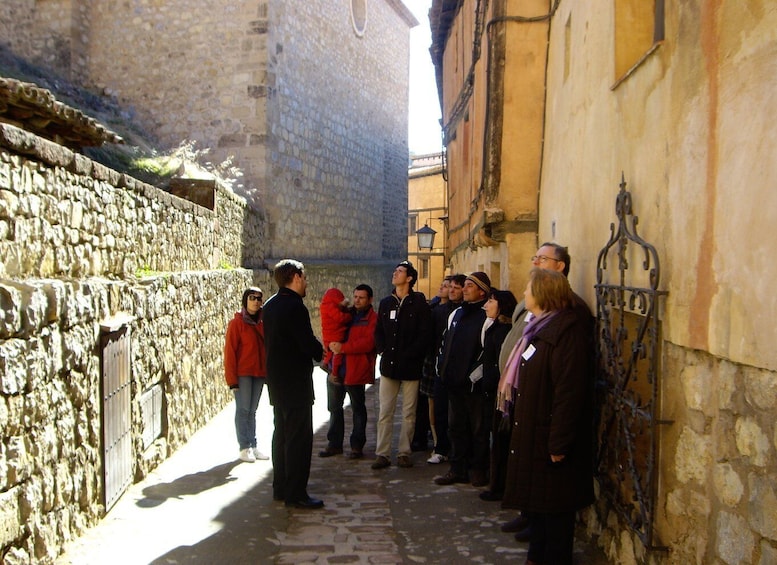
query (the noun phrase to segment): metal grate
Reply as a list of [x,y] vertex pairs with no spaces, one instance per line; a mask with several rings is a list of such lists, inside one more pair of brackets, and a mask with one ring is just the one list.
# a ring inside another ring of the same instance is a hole
[[130,348],[130,331],[127,325],[118,330],[102,334],[101,339],[102,434],[103,448],[103,489],[106,512],[111,508],[131,483],[132,479],[131,407]]
[[164,398],[164,390],[161,384],[156,384],[146,391],[141,397],[140,402],[143,431],[142,437],[143,441],[143,450],[148,449],[156,439],[162,435],[163,418],[162,418]]
[[[598,433],[598,477],[603,490],[622,519],[639,537],[649,550],[663,550],[667,549],[654,543],[654,527],[657,483],[658,425],[669,423],[658,419],[660,321],[658,316],[659,302],[667,293],[658,289],[660,278],[660,266],[656,249],[636,234],[637,217],[633,215],[631,194],[625,190],[627,182],[622,178],[616,204],[617,226],[611,222],[609,240],[598,256],[596,294],[599,373],[597,378],[598,406],[600,413]],[[631,258],[642,267],[629,270]],[[612,258],[613,268],[608,268],[608,261]]]

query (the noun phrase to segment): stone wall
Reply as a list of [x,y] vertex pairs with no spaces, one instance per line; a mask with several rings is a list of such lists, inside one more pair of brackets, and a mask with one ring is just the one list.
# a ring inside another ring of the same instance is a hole
[[745,563],[764,565],[777,562],[777,494],[774,489],[777,479],[773,451],[777,443],[774,413],[777,408],[777,375],[773,372],[720,359],[701,351],[688,349],[664,342],[663,398],[660,449],[661,468],[656,513],[657,544],[669,547],[669,552],[647,550],[635,535],[619,527],[617,516],[604,499],[584,514],[591,532],[599,537],[599,543],[615,563],[690,564],[722,563],[731,565]]
[[[246,285],[269,287],[269,272],[224,266],[261,262],[264,241],[262,218],[240,199],[217,187],[214,210],[208,210],[100,166],[81,156],[9,125],[0,125],[0,559],[5,563],[51,562],[65,543],[103,516],[102,408],[100,339],[104,327],[122,321],[129,326],[130,344],[132,478],[141,479],[232,399],[223,381],[223,334]],[[164,409],[160,436],[147,445],[142,438],[149,425],[141,406],[141,395],[153,387],[161,389]]]
[[368,1],[368,21],[363,35],[358,36],[352,28],[349,1],[313,0],[302,2],[283,2],[271,1],[268,43],[271,47],[269,66],[272,88],[268,101],[268,172],[265,199],[273,255],[294,254],[321,259],[403,259],[406,252],[407,173],[408,25],[387,1]]
[[[9,125],[0,124],[0,144],[14,152],[3,152],[0,162],[0,199],[4,212],[0,225],[0,277],[39,277],[130,276],[141,270],[166,271],[212,269],[222,265],[240,265],[259,266],[264,253],[265,239],[261,216],[246,206],[245,201],[218,187],[215,210],[211,211],[169,194],[105,167],[78,154]],[[39,159],[25,159],[30,153]]]
[[36,64],[45,66],[64,76],[69,75],[71,60],[72,8],[73,0],[48,0],[43,2],[23,0],[7,0],[0,3],[0,41],[9,47],[13,52],[22,54]]
[[[53,67],[76,82],[116,98],[131,116],[166,146],[175,146],[187,138],[208,149],[217,163],[231,156],[246,174],[239,193],[267,213],[269,254],[274,257],[291,256],[316,260],[400,260],[406,255],[407,149],[409,30],[415,21],[397,0],[368,0],[365,33],[357,35],[352,25],[350,0],[263,0],[256,2],[224,0],[188,0],[105,2],[86,0],[50,0],[31,4],[26,0],[5,0],[0,10],[1,39],[20,55]],[[58,10],[71,16],[54,23],[47,13]],[[48,61],[46,53],[60,52],[56,61]],[[57,48],[47,45],[56,38]]]

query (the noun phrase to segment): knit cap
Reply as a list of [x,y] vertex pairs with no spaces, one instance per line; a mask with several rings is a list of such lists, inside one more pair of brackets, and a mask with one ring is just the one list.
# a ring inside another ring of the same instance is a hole
[[471,281],[474,283],[482,290],[486,293],[489,293],[491,287],[491,283],[490,279],[486,273],[482,272],[473,272],[466,277],[466,279]]

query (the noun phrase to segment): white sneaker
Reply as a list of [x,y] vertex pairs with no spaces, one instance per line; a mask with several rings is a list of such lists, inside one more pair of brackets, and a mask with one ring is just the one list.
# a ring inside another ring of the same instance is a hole
[[248,448],[240,451],[239,458],[241,461],[252,463],[256,461],[256,458],[254,454],[252,449]]
[[432,464],[439,464],[444,462],[448,460],[447,456],[442,455],[435,452],[434,451],[429,459],[427,459],[427,463]]
[[253,447],[252,450],[255,460],[268,460],[269,456],[265,454],[263,454],[257,447]]

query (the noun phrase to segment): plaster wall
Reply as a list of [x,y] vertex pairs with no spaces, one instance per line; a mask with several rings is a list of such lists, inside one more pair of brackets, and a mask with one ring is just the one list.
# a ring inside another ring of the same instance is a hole
[[419,279],[414,287],[416,291],[423,292],[429,300],[436,295],[446,272],[447,221],[439,219],[447,215],[446,189],[442,173],[442,165],[417,172],[410,170],[408,184],[408,214],[416,217],[416,230],[426,225],[436,231],[433,249],[421,251],[418,247],[418,238],[414,232],[408,231],[407,235],[408,257],[418,269],[420,258],[428,261],[428,276],[424,277],[423,272],[419,269]]
[[[637,234],[655,246],[661,263],[659,288],[669,293],[660,312],[658,442],[655,542],[669,549],[666,553],[645,547],[603,498],[584,514],[589,533],[607,552],[613,563],[770,563],[777,558],[777,528],[774,510],[777,498],[777,428],[774,423],[776,375],[771,316],[777,300],[767,289],[777,269],[768,259],[777,201],[772,187],[777,179],[773,156],[777,137],[773,131],[777,14],[771,2],[665,2],[665,37],[624,75],[615,76],[615,2],[561,1],[547,19],[545,38],[526,21],[507,24],[504,37],[504,92],[492,92],[494,106],[504,111],[498,205],[490,210],[473,187],[472,151],[478,151],[484,141],[462,126],[448,146],[451,192],[452,270],[484,269],[503,261],[526,268],[538,241],[552,240],[569,246],[572,257],[570,283],[593,306],[597,254],[610,237],[610,224],[617,221],[615,201],[623,174],[632,198]],[[466,57],[467,42],[460,38],[474,5],[465,3],[450,26],[442,68],[446,109],[462,87],[458,59]],[[501,243],[500,222],[521,220],[520,209],[537,220],[534,230],[508,232]],[[646,278],[641,256],[631,248],[627,284]],[[532,190],[539,207],[534,210],[528,185],[511,185],[533,163],[538,176]],[[532,16],[527,2],[493,2],[515,16]],[[519,213],[499,221],[497,212],[508,209],[515,202]],[[470,230],[471,240],[453,230],[460,223]],[[535,114],[541,115],[545,126],[534,130]],[[469,119],[482,119],[472,104]],[[534,107],[522,107],[521,96]],[[547,84],[539,82],[547,69]],[[629,29],[617,30],[628,39]]]
[[[537,249],[536,228],[542,145],[544,82],[548,27],[548,21],[527,22],[518,20],[546,14],[547,2],[490,2],[482,18],[484,32],[480,39],[480,58],[473,57],[472,45],[476,28],[476,0],[465,0],[451,26],[443,57],[443,110],[445,123],[455,123],[447,145],[450,201],[449,219],[451,264],[454,272],[470,272],[497,263],[501,287],[522,292],[531,266],[529,259]],[[470,69],[473,81],[472,92],[462,117],[457,123],[455,111],[461,93],[466,91]],[[486,148],[483,140],[486,135],[490,136]]]
[[[668,291],[662,317],[661,405],[656,416],[673,423],[661,427],[656,535],[670,553],[649,552],[627,530],[618,531],[606,513],[601,541],[613,560],[620,562],[689,563],[767,563],[775,558],[777,543],[774,512],[777,447],[773,395],[777,380],[771,313],[775,311],[777,299],[767,288],[777,270],[765,257],[777,217],[777,197],[771,188],[777,177],[773,158],[777,137],[769,124],[777,103],[767,94],[775,89],[777,14],[770,2],[666,2],[665,39],[624,77],[614,76],[613,3],[562,2],[551,26],[545,144],[539,214],[539,238],[574,242],[571,282],[591,302],[597,253],[609,237],[609,221],[616,221],[615,200],[623,173],[632,196],[639,235],[656,247],[661,263],[660,288]],[[642,272],[640,256],[630,255],[630,277]]]
[[656,244],[662,262],[663,286],[669,291],[663,330],[668,341],[744,364],[777,370],[777,356],[773,355],[771,314],[777,307],[777,297],[766,289],[777,267],[759,259],[767,252],[765,236],[773,232],[777,211],[777,196],[769,187],[777,175],[777,165],[767,156],[777,143],[777,136],[767,124],[777,103],[765,94],[775,88],[776,12],[757,1],[748,10],[726,3],[687,3],[666,9],[667,40],[622,82],[614,87],[611,18],[585,3],[560,7],[556,21],[572,20],[571,73],[564,81],[563,25],[553,26],[548,90],[547,133],[540,208],[540,239],[549,239],[554,221],[557,240],[578,242],[573,254],[588,263],[583,271],[594,273],[596,253],[607,238],[621,173],[625,175],[640,222],[637,229],[644,239]]

